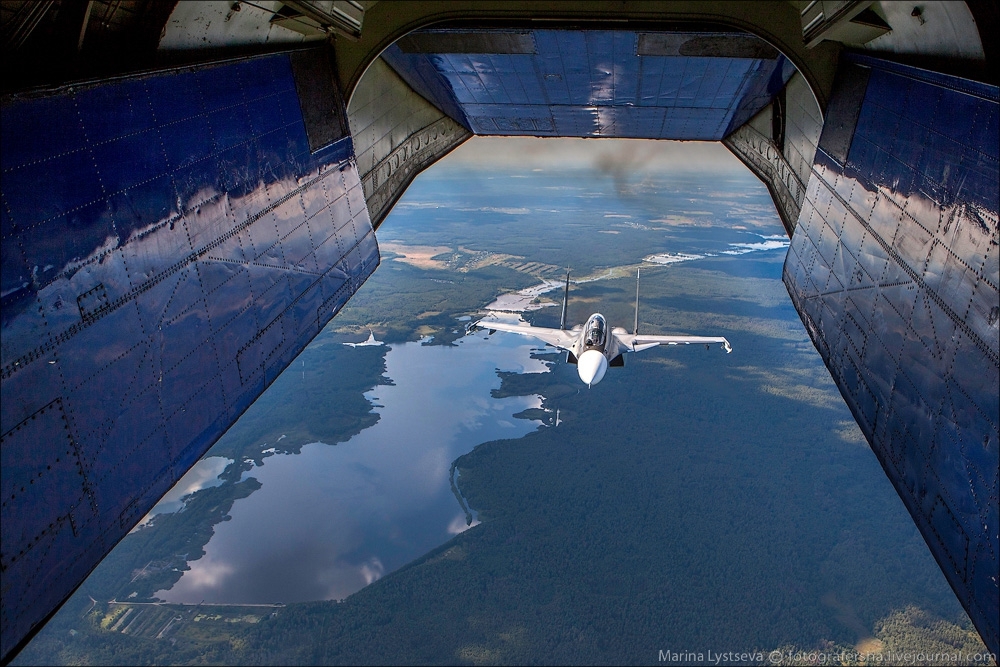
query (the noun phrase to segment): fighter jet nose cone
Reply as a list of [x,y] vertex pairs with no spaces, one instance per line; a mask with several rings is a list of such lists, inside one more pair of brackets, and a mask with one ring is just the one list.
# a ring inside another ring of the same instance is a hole
[[587,350],[579,358],[577,363],[579,376],[583,382],[589,386],[596,384],[603,378],[608,367],[608,363],[606,357],[600,352],[596,350]]

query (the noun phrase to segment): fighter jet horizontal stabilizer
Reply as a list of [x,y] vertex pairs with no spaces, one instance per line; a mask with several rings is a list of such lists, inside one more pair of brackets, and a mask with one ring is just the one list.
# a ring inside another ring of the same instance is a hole
[[633,333],[629,334],[623,329],[609,327],[604,316],[599,313],[592,314],[583,326],[578,325],[569,330],[565,329],[569,284],[569,274],[567,274],[560,328],[556,329],[503,322],[495,320],[475,322],[469,329],[488,328],[491,336],[496,330],[533,337],[555,347],[567,351],[566,363],[575,364],[581,379],[589,386],[596,384],[603,378],[608,367],[624,367],[624,353],[637,352],[661,345],[720,344],[727,353],[733,351],[729,341],[723,337],[683,336],[638,334],[638,275],[637,271],[636,312]]

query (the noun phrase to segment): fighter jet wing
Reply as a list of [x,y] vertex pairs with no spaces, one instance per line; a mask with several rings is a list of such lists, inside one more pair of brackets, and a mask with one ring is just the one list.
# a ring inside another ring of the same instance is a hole
[[487,329],[491,331],[503,331],[533,337],[560,349],[569,350],[579,337],[579,331],[538,327],[486,320],[481,320],[473,326],[478,329]]
[[723,348],[729,354],[732,350],[731,345],[725,337],[678,336],[633,334],[615,334],[626,351],[637,352],[660,345],[672,345],[705,344],[721,343]]

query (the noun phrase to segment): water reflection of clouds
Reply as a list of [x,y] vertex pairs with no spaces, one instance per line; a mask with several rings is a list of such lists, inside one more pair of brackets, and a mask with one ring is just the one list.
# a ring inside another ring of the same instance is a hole
[[206,557],[194,562],[191,569],[185,573],[184,578],[188,580],[184,583],[191,588],[207,594],[214,590],[220,589],[228,578],[234,573],[234,567],[228,563],[216,561],[210,557]]
[[134,532],[149,523],[152,518],[158,514],[173,513],[181,510],[185,504],[184,498],[202,489],[221,485],[223,481],[218,477],[233,460],[223,457],[214,456],[205,458],[199,461],[170,489],[144,518],[129,532]]
[[[451,462],[479,443],[495,439],[519,437],[539,427],[540,421],[513,419],[512,415],[541,404],[537,396],[493,399],[490,392],[500,385],[496,370],[537,372],[549,370],[543,361],[529,358],[539,345],[517,338],[468,336],[455,346],[395,345],[386,353],[386,374],[395,384],[378,386],[380,422],[334,448],[317,442],[302,447],[300,456],[273,455],[252,473],[263,487],[232,505],[232,520],[218,524],[202,558],[188,564],[191,568],[172,589],[155,594],[171,602],[283,602],[342,598],[443,543],[457,532],[454,518],[459,508],[449,480]],[[365,394],[371,400],[376,392]]]

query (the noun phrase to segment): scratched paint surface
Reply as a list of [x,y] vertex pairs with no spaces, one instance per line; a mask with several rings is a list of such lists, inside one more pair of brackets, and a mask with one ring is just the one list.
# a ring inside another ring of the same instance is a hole
[[[855,104],[856,124],[845,160],[835,159],[839,141],[821,142],[784,271],[784,281],[811,336],[882,465],[987,645],[997,652],[998,584],[998,379],[998,117],[998,88],[857,56],[847,63],[868,86],[859,107]],[[850,104],[842,117],[827,118],[827,127],[852,125]]]
[[237,418],[351,296],[378,264],[378,253],[348,137],[311,154],[288,55],[276,56],[63,89],[51,94],[13,100],[2,109],[2,533],[2,630],[4,654],[64,599],[118,541]]

